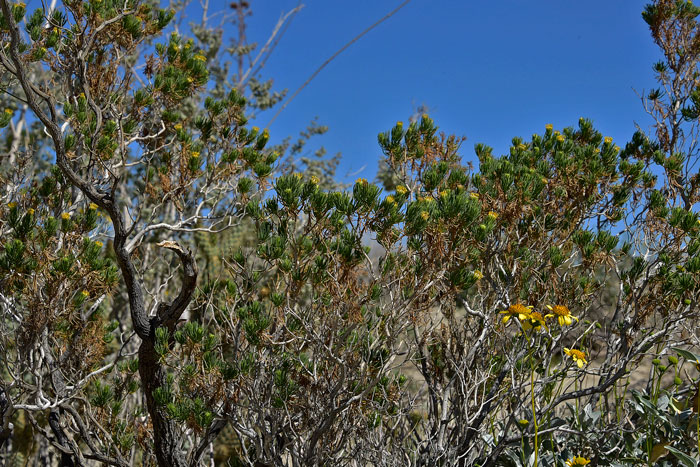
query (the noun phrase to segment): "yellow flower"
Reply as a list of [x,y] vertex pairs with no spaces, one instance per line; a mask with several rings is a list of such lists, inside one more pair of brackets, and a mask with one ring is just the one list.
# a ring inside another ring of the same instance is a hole
[[522,323],[523,329],[527,331],[531,329],[538,331],[543,327],[548,330],[548,328],[546,324],[545,319],[541,313],[539,312],[532,311],[527,319],[523,320]]
[[397,121],[396,126],[400,128],[403,126],[403,122],[401,121]]
[[359,178],[356,180],[356,184],[360,184],[364,185],[368,184],[367,180],[363,178]]
[[200,153],[196,151],[194,152],[192,152],[191,156],[194,158],[198,158],[200,155]]
[[444,190],[440,192],[440,196],[443,198],[447,197],[449,194],[449,190]]
[[604,139],[604,143],[607,144],[611,144],[613,140],[613,138],[608,136],[607,135]]
[[182,124],[179,123],[175,125],[174,128],[179,131],[180,129],[181,131],[183,127]]
[[484,277],[482,272],[479,270],[474,270],[472,274],[473,274],[473,276],[477,281],[482,279]]
[[293,175],[299,180],[301,180],[303,177],[304,176],[300,173],[294,173]]
[[556,138],[558,142],[564,142],[566,138],[564,137],[566,136],[559,134]]
[[29,215],[33,215],[35,212],[36,211],[32,208],[29,208],[27,211]]
[[501,314],[505,314],[501,321],[505,324],[509,321],[512,316],[515,316],[522,321],[527,319],[531,316],[532,310],[532,306],[526,306],[519,303],[518,304],[510,305],[508,309],[498,312]]
[[312,183],[316,185],[319,184],[320,180],[318,176],[312,175],[310,178],[310,180]]
[[429,212],[427,211],[422,211],[421,214],[421,218],[424,220],[428,220],[429,216]]
[[583,466],[588,464],[592,461],[581,456],[575,456],[570,460],[566,461],[567,467]]
[[548,183],[548,179],[543,177],[542,179],[541,177],[541,182],[544,184]]
[[396,192],[401,195],[405,195],[408,191],[406,187],[402,185],[400,185],[396,187]]
[[497,213],[493,211],[489,211],[488,213],[488,217],[495,220],[496,219],[498,218],[498,213]]
[[[576,349],[572,349],[564,348],[564,353],[570,356],[575,362],[579,368],[583,368],[582,367],[589,362],[587,362],[585,353],[581,351]],[[579,465],[584,465],[583,463]]]
[[552,124],[549,124],[545,125],[545,127],[547,131],[551,131],[553,129],[553,125]]
[[206,60],[205,56],[201,55],[202,54],[198,54],[194,56],[194,59],[200,61],[205,62],[203,61],[207,61]]
[[69,220],[71,216],[70,213],[66,212],[65,212],[61,214],[61,218],[65,220]]
[[83,290],[81,293],[81,295],[85,298],[87,298],[89,296],[89,292],[87,290]]
[[4,110],[6,114],[11,115],[13,113],[12,109],[8,108],[7,108]]
[[95,241],[95,245],[100,248],[102,248],[103,244],[101,241]]
[[474,192],[471,192],[470,194],[470,198],[475,199],[473,200],[478,200],[479,198],[479,194]]
[[194,80],[194,78],[192,77],[188,77],[187,80],[188,83],[192,83]]
[[427,203],[432,203],[436,201],[433,198],[429,197],[425,197],[420,200],[423,201]]
[[18,205],[14,202],[11,202],[6,205],[11,209],[15,208]]
[[98,208],[97,204],[93,203],[90,203],[89,208],[91,210],[96,210]]
[[529,424],[529,421],[525,419],[522,419],[518,420],[518,423],[523,426],[525,426]]
[[526,145],[522,143],[517,146],[517,149],[522,150],[523,150],[527,149],[527,145]]
[[555,305],[554,307],[547,305],[548,309],[554,313],[548,314],[544,317],[548,318],[557,316],[558,322],[560,326],[568,325],[572,324],[575,319],[578,323],[578,318],[572,315],[571,314],[569,309],[564,305]]
[[395,202],[395,201],[394,197],[390,195],[391,196],[387,196],[386,201],[391,204],[394,204]]
[[613,148],[615,152],[619,152],[620,151],[620,147],[616,145]]
[[554,131],[553,134],[555,136],[561,135],[559,134],[561,133],[557,130],[558,131]]
[[595,155],[596,154],[600,153],[600,149],[599,148],[595,148],[594,151]]

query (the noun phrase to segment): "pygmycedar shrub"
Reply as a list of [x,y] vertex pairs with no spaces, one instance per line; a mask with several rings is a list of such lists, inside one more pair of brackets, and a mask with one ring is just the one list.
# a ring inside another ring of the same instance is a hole
[[[697,129],[697,52],[693,47],[699,10],[689,2],[656,1],[645,9],[644,16],[665,55],[655,71],[675,98],[653,91],[646,102],[657,123],[654,139],[640,132],[622,149],[585,119],[559,132],[549,125],[528,140],[515,138],[508,154],[497,158],[487,146],[477,145],[478,170],[464,164],[459,153],[463,140],[443,135],[429,116],[395,126],[377,138],[393,183],[390,192],[361,178],[347,190],[327,189],[316,174],[275,173],[278,153],[267,147],[269,134],[247,124],[250,104],[239,89],[209,91],[210,53],[167,29],[176,12],[135,1],[67,1],[50,12],[0,0],[1,65],[11,91],[0,125],[7,129],[12,164],[3,168],[0,219],[0,295],[2,302],[1,440],[11,461],[50,462],[50,451],[65,465],[199,465],[206,455],[238,465],[581,465],[630,459],[655,461],[670,454],[685,462],[697,455],[693,390],[699,382],[693,363],[700,265],[697,176],[692,135]],[[219,240],[231,228],[249,229],[244,242],[218,256],[191,251],[204,234]],[[629,384],[646,362],[647,389],[628,394]],[[25,142],[15,130],[19,121],[40,126]]]

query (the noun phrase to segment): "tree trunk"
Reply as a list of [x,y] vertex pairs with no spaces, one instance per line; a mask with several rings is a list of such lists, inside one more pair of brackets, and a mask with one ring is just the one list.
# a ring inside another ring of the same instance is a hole
[[143,389],[146,399],[148,411],[151,417],[153,428],[154,447],[159,466],[164,467],[185,467],[187,464],[183,454],[178,447],[178,438],[175,424],[168,415],[165,407],[157,404],[153,395],[156,388],[165,386],[167,374],[158,361],[158,357],[154,347],[155,338],[152,334],[144,340],[139,349],[139,372]]

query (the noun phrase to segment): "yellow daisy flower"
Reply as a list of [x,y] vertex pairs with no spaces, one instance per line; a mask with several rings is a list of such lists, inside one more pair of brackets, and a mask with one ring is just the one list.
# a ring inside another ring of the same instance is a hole
[[493,211],[489,211],[487,216],[495,220],[496,219],[498,218],[498,213],[497,213]]
[[61,218],[65,220],[69,220],[71,216],[70,213],[66,212],[65,212],[61,214]]
[[571,314],[569,309],[564,305],[555,305],[554,307],[547,305],[546,307],[554,313],[546,314],[545,318],[551,318],[556,316],[558,318],[558,322],[560,326],[568,325],[572,325],[574,319],[578,322],[578,318],[572,315]]
[[36,211],[32,208],[29,208],[27,211],[30,216],[34,214],[35,212]]
[[479,194],[474,192],[471,192],[469,195],[471,199],[478,200],[479,198]]
[[14,202],[11,202],[6,205],[11,209],[15,208],[18,205]]
[[100,241],[95,241],[95,245],[100,248],[104,247],[103,246],[103,243]]
[[362,178],[358,178],[356,181],[356,184],[360,184],[365,185],[368,183],[366,179]]
[[319,184],[320,180],[317,176],[314,175],[310,177],[310,181],[314,184],[316,185]]
[[391,204],[394,204],[395,202],[395,201],[394,197],[390,195],[391,196],[387,196],[386,201]]
[[473,271],[473,276],[477,281],[482,279],[484,277],[482,272],[478,269]]
[[556,137],[556,138],[558,142],[564,142],[566,138],[565,137],[565,136],[561,134]]
[[579,368],[583,368],[582,367],[589,362],[587,362],[585,353],[581,351],[576,349],[572,349],[564,348],[564,353],[570,356],[575,362]]
[[588,464],[592,461],[589,459],[587,459],[581,456],[574,456],[573,458],[565,462],[568,467],[583,466]]
[[545,125],[545,127],[547,131],[551,131],[553,129],[553,125],[552,124],[549,124]]
[[605,144],[609,144],[612,143],[613,139],[613,138],[608,136],[604,138],[604,142]]
[[541,313],[539,312],[532,311],[527,319],[523,320],[522,323],[523,329],[527,331],[531,329],[538,331],[543,327],[548,330],[548,326],[546,324],[545,319]]
[[96,210],[98,207],[99,206],[95,203],[90,203],[89,205],[89,209],[92,210]]
[[422,211],[420,215],[423,220],[428,220],[429,216],[429,212],[427,211]]
[[503,324],[507,324],[511,317],[515,316],[522,321],[527,319],[531,316],[532,310],[532,306],[526,306],[519,303],[518,304],[510,305],[508,309],[498,312],[505,315],[502,319]]

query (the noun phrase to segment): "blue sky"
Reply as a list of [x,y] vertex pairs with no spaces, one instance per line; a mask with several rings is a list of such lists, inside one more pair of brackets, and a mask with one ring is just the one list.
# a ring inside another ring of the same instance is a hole
[[[398,120],[406,121],[417,105],[424,104],[442,131],[468,137],[461,151],[464,159],[474,161],[473,145],[480,142],[495,147],[495,154],[507,153],[511,138],[544,131],[545,124],[552,123],[557,128],[575,125],[580,116],[591,118],[598,129],[621,145],[631,137],[637,123],[647,130],[651,124],[636,93],[655,87],[651,66],[660,56],[640,15],[646,2],[598,0],[579,2],[560,0],[515,1],[415,0],[339,56],[305,88],[270,127],[272,142],[302,129],[315,115],[330,131],[311,146],[324,145],[330,153],[342,152],[343,159],[338,176],[374,178],[380,153],[376,140],[377,133],[389,129]],[[275,78],[275,87],[295,90],[320,64],[355,35],[401,3],[397,0],[357,0],[350,2],[335,0],[306,0],[266,68],[265,76]],[[254,0],[248,38],[263,42],[282,12],[295,7],[297,0]],[[259,122],[264,125],[272,115],[263,115]]]

